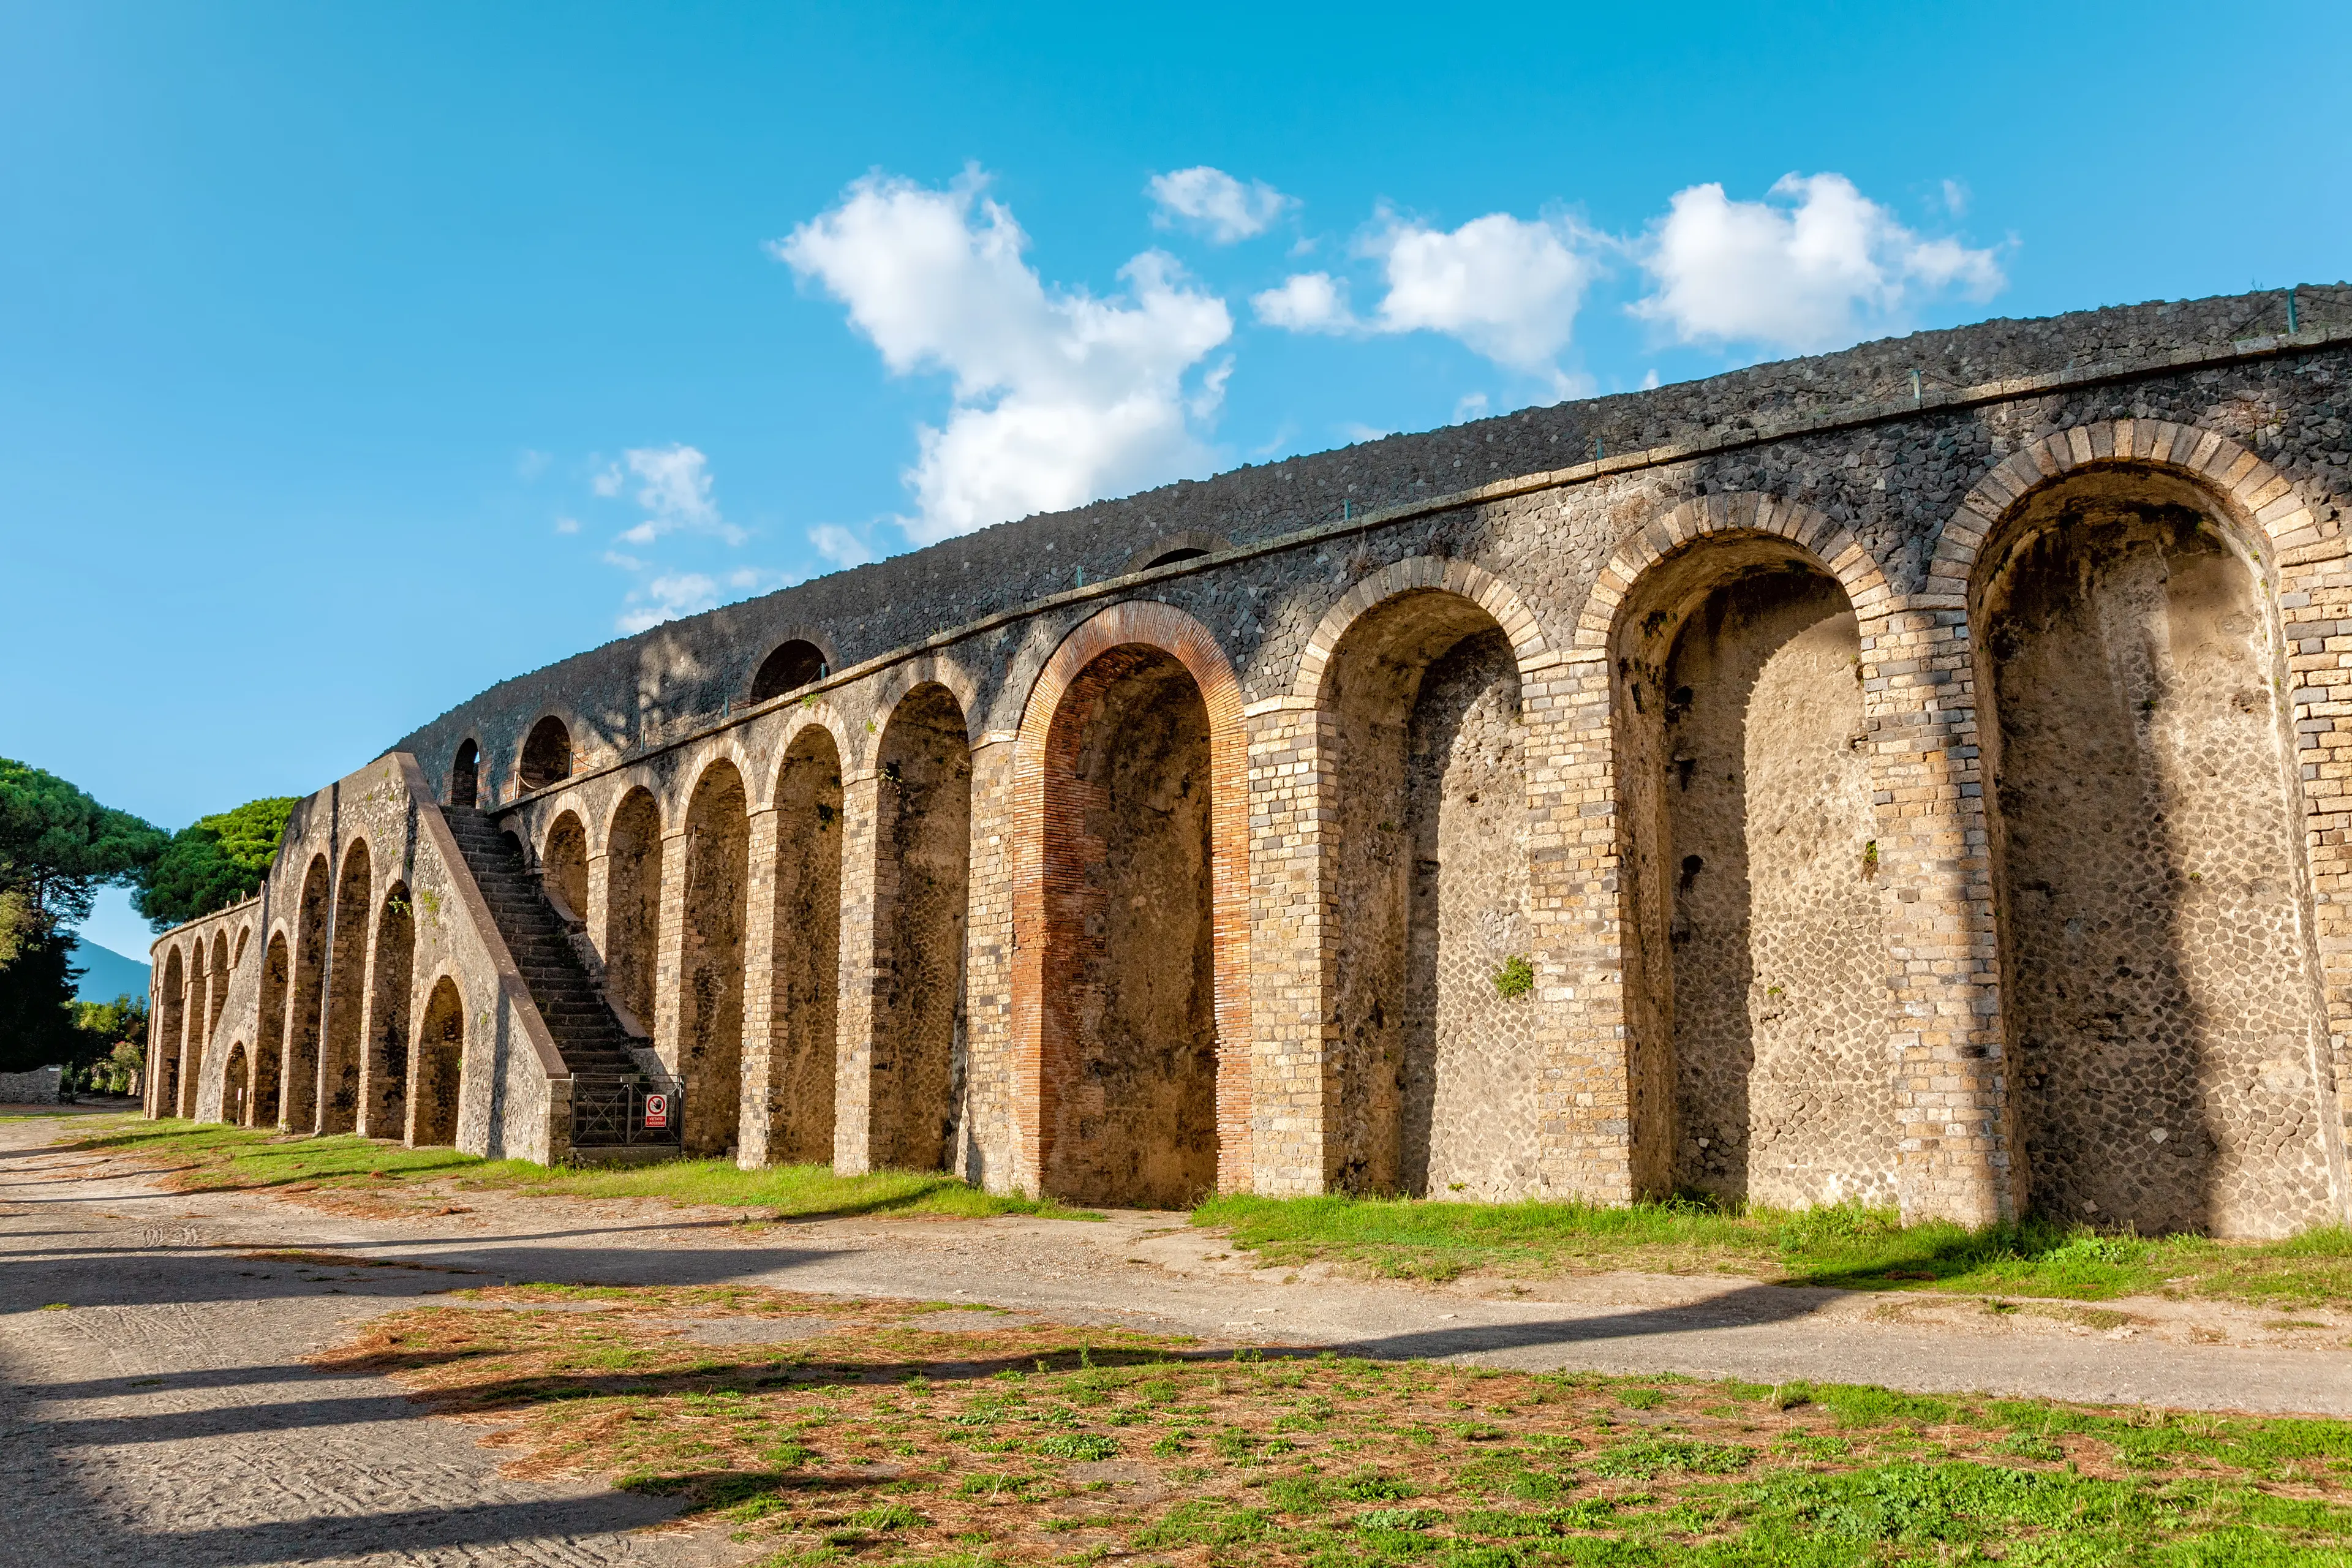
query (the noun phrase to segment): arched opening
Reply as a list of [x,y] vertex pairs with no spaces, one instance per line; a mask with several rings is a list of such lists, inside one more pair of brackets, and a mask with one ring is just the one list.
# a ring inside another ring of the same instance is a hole
[[182,1044],[176,1112],[183,1119],[194,1119],[200,1088],[205,1029],[211,1011],[209,1005],[209,978],[202,938],[194,942],[188,965],[188,1002],[184,1016],[184,1037]]
[[222,930],[214,936],[211,948],[211,970],[205,1037],[208,1041],[215,1039],[227,998],[231,968],[227,931]]
[[465,1006],[457,985],[452,978],[443,975],[433,987],[416,1033],[411,1074],[415,1098],[409,1143],[414,1146],[454,1146],[457,1138],[464,1078]]
[[318,1131],[323,1133],[349,1132],[357,1129],[362,1089],[362,1058],[372,885],[371,856],[365,840],[354,840],[346,851],[335,903],[325,1026],[324,1058],[320,1079]]
[[415,948],[415,918],[406,884],[396,881],[389,889],[377,914],[368,1013],[366,1054],[362,1080],[362,1104],[359,1131],[372,1138],[399,1138],[405,1127],[408,1065],[409,1015]]
[[222,1120],[230,1126],[245,1126],[249,1110],[248,1096],[249,1053],[245,1044],[240,1041],[232,1045],[225,1067],[222,1105]]
[[823,679],[829,672],[824,653],[814,644],[803,639],[792,639],[778,647],[763,660],[753,679],[751,700],[756,704],[778,697]]
[[566,724],[551,714],[539,720],[529,732],[521,754],[520,773],[526,789],[544,788],[570,776],[573,763],[572,742]]
[[1843,589],[1815,563],[1776,537],[1723,534],[1668,559],[1643,577],[1621,607],[1615,638],[1620,841],[1630,950],[1625,983],[1636,1096],[1635,1162],[1644,1189],[1692,1188],[1774,1205],[1893,1201],[1900,1141],[1891,1048],[1858,619]]
[[1323,689],[1338,815],[1326,837],[1337,908],[1333,972],[1339,1110],[1337,1184],[1352,1191],[1496,1197],[1525,1191],[1535,1184],[1541,1061],[1526,998],[1497,982],[1513,958],[1529,962],[1526,752],[1517,666],[1508,638],[1485,609],[1458,594],[1430,590],[1396,596],[1353,623],[1334,649]]
[[252,928],[248,925],[239,928],[229,965],[233,968],[241,966],[249,939],[252,933]]
[[155,1058],[150,1070],[154,1114],[162,1118],[177,1115],[181,1057],[185,1013],[185,977],[180,946],[175,945],[167,950],[159,997],[160,1012],[155,1032]]
[[1063,694],[1045,740],[1044,1027],[1048,1138],[1044,1183],[1050,1193],[1102,1204],[1165,1208],[1188,1205],[1216,1187],[1218,1146],[1209,711],[1199,685],[1178,658],[1149,644],[1122,644],[1091,660]]
[[317,855],[307,870],[299,906],[294,976],[283,1086],[284,1126],[294,1131],[311,1131],[317,1125],[320,1028],[327,953],[330,872],[325,855]]
[[273,933],[265,951],[261,978],[258,1032],[253,1058],[250,1126],[273,1126],[278,1124],[280,1068],[287,1044],[286,1026],[290,967],[288,944],[283,932]]
[[1997,880],[2009,1068],[2032,1205],[2054,1215],[2150,1233],[2195,1229],[2238,1236],[2279,1235],[2327,1217],[2326,1026],[2300,904],[2301,843],[2274,682],[2283,673],[2261,585],[2207,495],[2185,479],[2118,467],[2080,473],[2028,496],[1981,551],[1972,593],[1979,680],[1993,721],[1981,723]]
[[1208,550],[1193,547],[1187,547],[1171,550],[1156,554],[1146,563],[1144,569],[1148,570],[1164,565],[1203,557],[1209,553]]
[[782,765],[775,795],[777,822],[772,1053],[764,1076],[769,1160],[774,1163],[833,1163],[834,1157],[843,826],[840,758],[830,731],[810,724],[794,739]]
[[875,935],[880,961],[872,1056],[869,1107],[873,1161],[877,1166],[925,1170],[955,1168],[965,1068],[964,964],[971,823],[971,768],[964,713],[948,688],[930,682],[915,688],[898,704],[881,738],[876,833]]
[[686,895],[680,1023],[680,1073],[685,1088],[684,1152],[715,1154],[732,1149],[738,1141],[742,1085],[744,965],[743,940],[749,877],[749,836],[746,795],[740,775],[731,763],[721,760],[707,768],[690,799],[687,821]]
[[558,914],[575,928],[583,927],[587,916],[589,874],[587,837],[580,818],[568,810],[559,815],[548,831],[541,858],[541,876],[549,899]]
[[479,750],[477,742],[469,737],[460,743],[453,762],[449,801],[452,805],[467,809],[477,808],[478,801]]
[[662,844],[659,807],[649,792],[636,787],[627,794],[614,817],[608,838],[608,889],[603,951],[608,996],[625,1028],[641,1038],[651,1037],[658,953]]

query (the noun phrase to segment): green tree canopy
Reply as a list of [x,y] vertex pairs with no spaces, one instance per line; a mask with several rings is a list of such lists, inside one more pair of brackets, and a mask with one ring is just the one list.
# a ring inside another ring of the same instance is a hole
[[108,808],[63,778],[14,761],[0,757],[0,891],[20,894],[45,933],[87,919],[99,884],[141,881],[169,841],[162,830],[130,814]]
[[298,797],[270,797],[249,802],[228,812],[203,817],[169,839],[132,898],[135,906],[159,931],[200,917],[248,898],[257,891],[275,855]]
[[71,1004],[76,972],[68,962],[74,939],[69,932],[43,929],[37,935],[19,938],[13,960],[0,969],[0,1072],[14,1072],[73,1062],[82,1055],[88,1042],[78,1027]]

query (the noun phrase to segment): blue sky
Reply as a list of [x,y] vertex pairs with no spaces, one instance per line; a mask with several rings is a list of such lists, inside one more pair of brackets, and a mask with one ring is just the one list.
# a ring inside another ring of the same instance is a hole
[[[2345,8],[1904,6],[1073,7],[109,5],[0,5],[0,569],[17,656],[0,694],[0,747],[170,827],[260,794],[304,794],[475,690],[674,610],[743,595],[1004,515],[1588,391],[1615,391],[1916,327],[2345,277],[2352,226]],[[89,934],[137,952],[145,932],[114,900]]]

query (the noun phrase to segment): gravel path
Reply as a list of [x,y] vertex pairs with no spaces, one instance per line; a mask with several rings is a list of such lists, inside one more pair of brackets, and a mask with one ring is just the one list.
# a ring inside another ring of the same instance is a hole
[[[322,1375],[303,1364],[307,1355],[352,1338],[356,1322],[450,1286],[450,1275],[390,1268],[320,1268],[257,1261],[221,1244],[258,1239],[252,1225],[218,1225],[207,1202],[190,1203],[125,1177],[76,1180],[62,1160],[34,1149],[42,1123],[0,1122],[0,1446],[12,1494],[0,1510],[0,1563],[35,1568],[227,1568],[227,1564],[408,1564],[688,1565],[740,1560],[721,1537],[637,1533],[671,1514],[672,1505],[582,1481],[551,1484],[506,1481],[467,1425],[422,1417],[388,1379]],[[283,1207],[297,1230],[306,1215]]]
[[[1864,1382],[1909,1389],[2352,1416],[2352,1317],[2300,1311],[2289,1328],[2273,1310],[2139,1300],[2103,1304],[2124,1321],[2071,1304],[2026,1302],[1999,1312],[1972,1299],[1780,1289],[1732,1279],[1614,1274],[1430,1287],[1256,1268],[1172,1215],[1121,1213],[1104,1222],[839,1219],[745,1227],[732,1212],[466,1193],[463,1214],[356,1219],[280,1196],[170,1194],[129,1163],[55,1150],[56,1121],[0,1121],[0,1426],[18,1497],[0,1515],[0,1563],[53,1564],[442,1563],[726,1564],[742,1556],[719,1532],[645,1532],[667,1506],[588,1485],[501,1479],[473,1427],[421,1416],[385,1379],[321,1376],[303,1358],[352,1337],[355,1322],[454,1287],[527,1279],[635,1283],[750,1282],[807,1291],[985,1301],[1062,1321],[1522,1367]],[[250,1257],[256,1249],[330,1249],[353,1266],[298,1265]]]

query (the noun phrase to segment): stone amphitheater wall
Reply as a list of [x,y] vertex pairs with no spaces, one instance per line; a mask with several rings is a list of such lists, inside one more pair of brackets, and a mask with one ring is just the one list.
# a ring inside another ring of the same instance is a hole
[[[648,632],[494,688],[396,743],[412,818],[434,818],[476,755],[480,799],[581,920],[613,997],[667,1065],[699,1061],[688,1107],[740,1106],[697,1139],[746,1162],[942,1166],[982,1183],[1108,1202],[1183,1203],[1209,1189],[1627,1199],[1685,1185],[1779,1205],[1854,1199],[1979,1222],[2040,1207],[2106,1224],[2270,1236],[2347,1213],[2343,1099],[2352,1009],[2343,779],[2352,764],[2352,577],[2344,558],[2352,292],[2270,294],[1972,327],[1302,458],[996,529]],[[310,1127],[337,1098],[310,1042],[334,1036],[326,844],[292,832],[263,898],[276,921],[225,986],[232,1036],[269,952],[287,954],[281,1120]],[[561,1074],[477,1067],[472,1032],[458,1141],[560,1152]],[[159,942],[159,1035],[188,1030],[200,961],[182,932]],[[801,687],[752,700],[760,669],[792,640]],[[420,918],[408,1016],[422,1023],[437,983]],[[713,826],[709,782],[724,768],[739,798]]]

